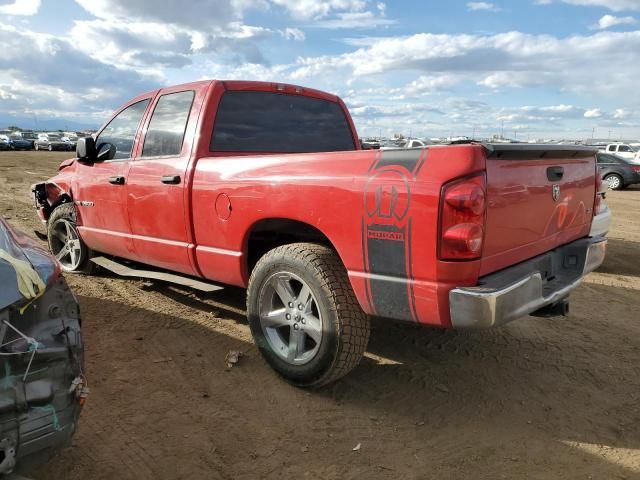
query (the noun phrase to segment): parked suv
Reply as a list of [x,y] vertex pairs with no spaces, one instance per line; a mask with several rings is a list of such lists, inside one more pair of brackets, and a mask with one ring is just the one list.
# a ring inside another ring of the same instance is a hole
[[608,183],[610,188],[614,190],[621,190],[633,184],[640,183],[640,165],[637,165],[624,158],[615,155],[604,153],[597,153],[597,163],[600,174],[603,180]]
[[627,144],[619,144],[609,144],[606,149],[606,153],[614,154],[631,161],[632,163],[636,164],[640,164],[640,151],[632,146]]

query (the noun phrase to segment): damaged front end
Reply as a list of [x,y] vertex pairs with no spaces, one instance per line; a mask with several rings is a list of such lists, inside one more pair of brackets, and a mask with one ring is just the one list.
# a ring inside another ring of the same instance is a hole
[[83,348],[78,302],[60,274],[60,269],[53,257],[27,237],[16,232],[0,217],[0,477],[15,470],[25,471],[47,461],[52,454],[69,444],[76,427],[81,408],[88,392],[83,373]]

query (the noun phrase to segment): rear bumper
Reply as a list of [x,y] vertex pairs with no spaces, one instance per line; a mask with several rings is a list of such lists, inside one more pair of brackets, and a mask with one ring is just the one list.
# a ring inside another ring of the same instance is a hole
[[449,294],[451,320],[453,328],[485,328],[502,325],[532,313],[544,307],[561,301],[580,284],[585,275],[599,267],[604,260],[607,242],[605,237],[594,237],[581,239],[499,272],[481,278],[478,286],[455,288]]
[[608,208],[607,204],[603,201],[601,209],[599,214],[594,216],[592,222],[591,229],[589,235],[591,237],[599,237],[604,236],[607,234],[611,224],[612,218],[611,210]]

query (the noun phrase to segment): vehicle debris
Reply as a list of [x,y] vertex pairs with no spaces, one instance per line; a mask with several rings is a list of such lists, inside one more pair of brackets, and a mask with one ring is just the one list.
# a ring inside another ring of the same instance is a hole
[[90,394],[83,371],[83,345],[80,326],[79,306],[73,294],[61,276],[59,267],[54,258],[27,237],[15,231],[0,217],[0,342],[0,477],[16,470],[22,471],[30,469],[47,460],[57,450],[69,444],[75,430],[81,408]]

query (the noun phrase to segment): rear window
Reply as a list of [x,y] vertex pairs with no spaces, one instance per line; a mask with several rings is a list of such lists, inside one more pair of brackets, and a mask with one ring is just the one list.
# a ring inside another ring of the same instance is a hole
[[210,147],[210,151],[221,152],[292,153],[321,152],[356,150],[350,127],[343,110],[337,103],[303,96],[265,92],[228,91],[224,93],[219,105]]

